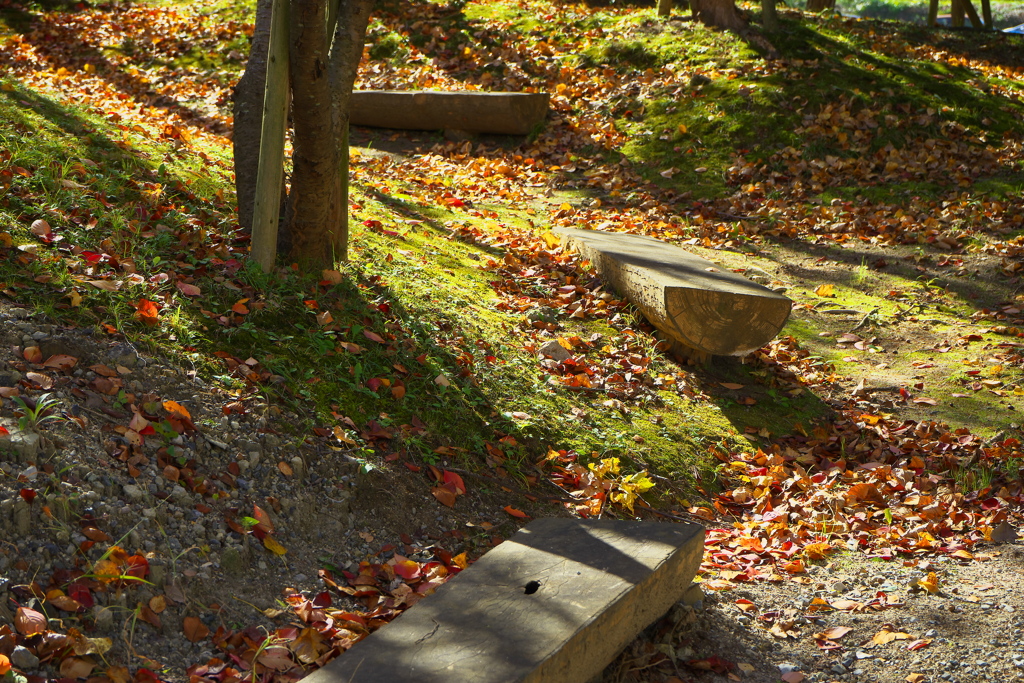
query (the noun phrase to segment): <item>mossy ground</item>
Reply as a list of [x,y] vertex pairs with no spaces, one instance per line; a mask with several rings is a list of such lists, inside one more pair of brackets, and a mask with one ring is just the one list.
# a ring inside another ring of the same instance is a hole
[[[454,218],[481,227],[543,225],[543,209],[565,202],[581,207],[610,194],[593,186],[561,187],[529,207],[482,199],[478,206],[495,214],[484,220],[428,202],[402,177],[354,185],[351,254],[342,285],[323,287],[317,275],[286,270],[269,277],[243,266],[239,286],[216,272],[226,259],[244,259],[246,240],[235,226],[229,146],[203,137],[185,145],[74,104],[74,78],[43,92],[6,78],[0,97],[0,148],[9,153],[3,167],[25,169],[10,175],[0,203],[0,227],[19,246],[38,242],[29,227],[36,218],[52,222],[68,248],[116,255],[145,280],[170,272],[193,274],[203,296],[192,301],[167,284],[160,324],[151,328],[136,320],[134,307],[143,290],[129,281],[118,292],[97,291],[68,269],[67,260],[80,254],[46,248],[0,265],[0,278],[11,297],[74,324],[111,328],[155,352],[181,358],[233,392],[245,388],[225,372],[216,352],[258,360],[286,383],[260,389],[300,408],[307,421],[293,426],[297,438],[341,415],[396,428],[421,420],[430,437],[408,434],[401,444],[413,457],[430,462],[440,447],[460,449],[468,463],[480,458],[487,444],[511,436],[512,474],[521,474],[550,448],[573,449],[587,457],[624,456],[633,468],[650,467],[672,479],[711,486],[709,445],[746,446],[744,437],[808,430],[831,415],[824,389],[784,394],[760,366],[723,361],[689,368],[709,390],[699,401],[665,391],[659,400],[612,410],[588,395],[553,388],[524,344],[521,315],[498,310],[491,275],[479,265],[501,251],[450,239],[444,224]],[[795,132],[805,115],[839,98],[888,111],[935,109],[951,121],[998,138],[1021,133],[1022,105],[998,94],[993,87],[1021,93],[1018,81],[932,61],[919,52],[926,47],[985,58],[994,64],[1020,67],[1020,39],[834,19],[812,19],[784,11],[782,31],[768,36],[772,48],[799,67],[763,72],[768,47],[688,22],[659,22],[651,10],[577,10],[563,27],[567,35],[592,35],[583,51],[558,57],[570,68],[611,72],[625,85],[666,69],[682,74],[675,90],[659,86],[641,96],[626,86],[609,97],[605,111],[628,141],[617,150],[578,147],[569,153],[629,163],[644,181],[695,201],[714,202],[738,191],[729,170],[740,153],[757,164],[778,167],[777,151],[795,146],[810,160],[851,155],[838,141],[805,138]],[[914,341],[921,335],[935,344],[964,333],[967,316],[983,307],[1013,298],[1015,285],[997,276],[971,275],[972,269],[994,267],[979,256],[965,256],[963,275],[938,268],[940,255],[930,243],[884,252],[893,267],[873,268],[882,251],[770,237],[753,240],[738,226],[730,250],[701,252],[736,269],[758,264],[788,286],[798,308],[784,332],[852,378],[882,375],[925,386],[913,395],[936,398],[937,405],[894,402],[893,411],[945,420],[988,434],[1010,428],[1023,406],[1014,388],[1021,385],[1019,368],[1001,368],[1008,395],[973,392],[966,398],[950,398],[977,367],[995,374],[980,347],[998,342],[997,335],[979,328],[982,341],[939,353]],[[516,4],[497,2],[452,6],[448,41],[461,49],[490,25],[518,40],[559,44],[566,36],[544,33],[555,24]],[[937,180],[863,184],[851,179],[807,196],[810,208],[838,200],[901,207],[914,198],[942,201],[951,189]],[[245,31],[234,31],[215,47],[197,47],[139,66],[189,69],[217,80],[236,76],[241,65],[230,53],[245,48]],[[859,321],[820,314],[816,287],[823,282],[835,283],[834,303],[875,316],[860,335],[881,340],[863,351],[836,347],[835,338]],[[398,63],[427,40],[374,24],[370,54],[377,64]],[[1020,167],[977,178],[967,191],[972,198],[1019,202]],[[622,331],[599,321],[568,322],[563,333],[619,336]],[[224,325],[217,319],[243,297],[262,304],[240,322]],[[244,22],[252,15],[224,2],[205,11],[214,22]],[[7,33],[27,30],[32,10],[0,12]],[[652,350],[652,371],[679,372],[678,361]],[[142,227],[159,205],[171,205],[156,231]],[[910,144],[896,129],[876,139],[875,146]],[[402,339],[399,345],[370,342],[363,331]],[[315,316],[329,310],[335,327],[326,330]],[[742,395],[718,388],[725,382],[749,387]],[[338,349],[341,343],[361,346],[358,355]],[[388,389],[400,380],[406,389],[400,398]],[[109,49],[134,59],[123,43]],[[767,236],[774,223],[758,218]],[[991,236],[978,234],[979,250]]]

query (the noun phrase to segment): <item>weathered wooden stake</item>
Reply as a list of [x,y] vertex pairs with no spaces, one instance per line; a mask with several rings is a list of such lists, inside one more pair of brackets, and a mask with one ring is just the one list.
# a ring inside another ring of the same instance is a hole
[[253,217],[251,248],[251,258],[261,265],[264,272],[270,272],[276,259],[278,223],[280,214],[281,189],[284,171],[284,152],[288,102],[288,53],[289,49],[288,0],[274,0],[272,10],[270,44],[268,54],[259,161]]

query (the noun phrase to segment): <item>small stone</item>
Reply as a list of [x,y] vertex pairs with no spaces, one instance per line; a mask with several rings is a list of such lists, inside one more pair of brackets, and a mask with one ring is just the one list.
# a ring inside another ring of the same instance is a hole
[[307,470],[305,462],[301,457],[295,456],[290,460],[295,480],[300,482],[304,481],[307,475]]
[[10,434],[6,434],[0,437],[0,453],[7,451],[11,451],[18,456],[15,460],[22,462],[36,461],[40,448],[40,436],[32,432],[18,431]]
[[572,357],[572,354],[566,349],[556,340],[550,340],[538,348],[538,353],[559,362],[563,362]]
[[19,645],[10,653],[10,662],[17,668],[23,670],[33,670],[37,668],[40,662],[39,658],[26,648]]
[[127,484],[122,487],[124,492],[132,501],[138,502],[142,500],[145,494],[141,487],[133,484]]
[[240,552],[237,548],[228,548],[223,551],[220,560],[221,567],[225,573],[232,575],[239,575],[244,572],[245,564]]

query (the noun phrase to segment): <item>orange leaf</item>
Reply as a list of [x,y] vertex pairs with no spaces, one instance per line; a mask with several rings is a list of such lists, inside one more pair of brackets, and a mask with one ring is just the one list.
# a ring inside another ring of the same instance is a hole
[[384,339],[375,333],[369,330],[364,329],[362,333],[364,336],[372,341],[379,343],[386,343]]
[[514,508],[510,505],[507,505],[504,509],[507,513],[515,517],[525,519],[529,518],[529,515],[519,510]]
[[43,358],[40,348],[37,346],[29,346],[24,349],[22,355],[29,362],[38,364],[42,362]]
[[165,610],[167,606],[166,597],[163,595],[159,595],[149,599],[149,607],[154,613],[159,614]]
[[188,410],[180,404],[171,400],[167,400],[162,403],[163,408],[171,414],[187,420],[191,420],[191,416]]
[[183,624],[183,632],[185,636],[190,642],[195,643],[206,638],[209,634],[209,629],[199,618],[192,616],[184,617]]
[[159,310],[155,302],[142,298],[135,304],[136,308],[135,318],[147,325],[153,326],[159,323]]
[[263,509],[256,505],[252,506],[254,511],[253,516],[258,522],[257,527],[258,528],[265,532],[270,533],[274,531],[274,526],[268,514]]
[[231,308],[232,311],[240,315],[246,315],[250,311],[244,304],[250,299],[246,298],[247,299],[242,299],[236,302]]
[[177,289],[185,296],[201,296],[201,289],[197,286],[188,283],[178,282],[176,285]]
[[11,668],[11,664],[9,658],[5,655],[0,654],[0,676],[5,676],[9,672]]
[[289,477],[293,476],[293,470],[291,466],[287,463],[283,461],[279,461],[277,465],[278,469],[284,476]]
[[466,493],[466,487],[460,475],[456,473],[445,470],[443,473],[443,479],[444,483],[453,486],[455,493],[462,495]]
[[445,506],[453,507],[456,501],[456,493],[449,488],[444,486],[440,486],[432,489],[431,492],[434,497]]

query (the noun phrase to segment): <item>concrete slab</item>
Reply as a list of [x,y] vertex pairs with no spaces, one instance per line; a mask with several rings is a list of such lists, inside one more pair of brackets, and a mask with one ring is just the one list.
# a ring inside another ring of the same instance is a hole
[[448,582],[439,590],[323,668],[303,679],[307,683],[394,683],[414,680],[418,683],[584,683],[601,672],[640,631],[669,610],[689,588],[702,558],[704,531],[699,525],[607,520],[541,519],[533,522]]
[[645,236],[599,231],[555,228],[563,243],[575,249],[593,265],[602,278],[638,307],[653,325],[669,337],[688,349],[709,355],[745,355],[761,347],[775,337],[788,319],[792,304],[789,298],[666,242]]
[[362,90],[353,92],[350,104],[350,121],[353,125],[410,130],[454,130],[479,133],[526,135],[545,119],[548,109],[549,95],[545,93],[487,92],[473,91],[400,91]]

